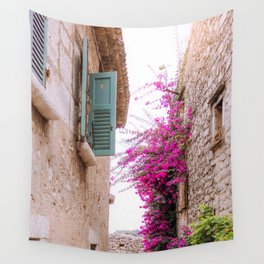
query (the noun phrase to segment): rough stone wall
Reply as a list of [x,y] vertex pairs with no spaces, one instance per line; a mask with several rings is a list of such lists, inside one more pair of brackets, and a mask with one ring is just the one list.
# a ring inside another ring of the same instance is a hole
[[96,167],[88,167],[87,172],[87,183],[89,187],[89,190],[87,198],[87,205],[89,209],[88,216],[89,214],[89,244],[97,244],[97,249],[103,251],[108,250],[108,234],[109,212],[109,188],[110,166],[110,157],[97,157],[97,163],[100,164]]
[[33,106],[32,113],[32,136],[33,140],[32,165],[32,183],[31,206],[31,219],[35,220],[40,218],[48,223],[45,238],[40,234],[36,234],[36,228],[43,223],[41,222],[36,226],[31,226],[32,232],[32,236],[38,238],[44,238],[51,242],[87,247],[87,236],[86,232],[82,232],[82,228],[87,230],[88,224],[88,219],[86,211],[86,189],[85,170],[78,156],[73,136],[64,122],[56,121],[45,121]]
[[85,168],[77,152],[77,142],[79,138],[79,125],[82,58],[82,39],[85,34],[89,39],[89,72],[99,72],[99,58],[91,27],[69,24],[48,18],[47,53],[47,68],[49,75],[46,79],[46,92],[54,101],[62,116],[62,120],[56,121],[49,121],[43,118],[36,108],[32,105],[32,184],[30,224],[30,239],[43,239],[52,242],[88,248],[95,242],[98,250],[108,250],[108,245],[109,174],[109,157],[97,158],[98,166],[93,168]]
[[[216,214],[223,215],[232,213],[231,164],[231,96],[232,50],[232,27],[233,13],[230,11],[225,14],[198,23],[194,23],[184,61],[181,76],[182,97],[193,109],[193,118],[192,137],[189,148],[187,151],[187,161],[189,172],[189,176],[187,188],[187,207],[183,208],[178,214],[178,226],[192,223],[197,217],[199,204],[205,203],[213,206]],[[214,116],[213,100],[221,95],[223,99],[222,108],[222,139],[219,144],[215,144],[213,137],[215,123]]]
[[144,252],[143,249],[142,237],[141,237],[129,235],[122,234],[124,235],[116,234],[110,234],[109,237],[109,252],[120,253],[140,253]]

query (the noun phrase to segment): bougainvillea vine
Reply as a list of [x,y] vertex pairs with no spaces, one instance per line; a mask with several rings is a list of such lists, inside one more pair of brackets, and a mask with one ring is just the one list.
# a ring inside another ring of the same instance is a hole
[[184,102],[176,100],[175,92],[176,82],[168,79],[166,73],[160,73],[154,82],[147,84],[148,88],[154,89],[163,92],[159,102],[159,108],[166,109],[166,115],[162,117],[154,119],[151,127],[143,131],[133,131],[132,139],[130,141],[131,145],[123,154],[120,158],[117,166],[114,171],[114,176],[112,179],[114,183],[121,179],[125,179],[132,184],[143,202],[143,207],[145,211],[140,229],[143,236],[144,251],[154,251],[186,246],[187,244],[186,236],[190,235],[190,230],[185,228],[182,232],[182,237],[177,236],[178,230],[176,230],[176,204],[178,193],[178,183],[186,181],[188,173],[185,157],[187,144],[191,136],[191,107],[185,106]]

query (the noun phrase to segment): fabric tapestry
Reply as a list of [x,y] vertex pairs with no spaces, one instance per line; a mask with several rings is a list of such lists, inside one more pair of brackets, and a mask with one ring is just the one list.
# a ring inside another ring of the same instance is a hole
[[145,253],[179,248],[216,241],[233,240],[231,165],[231,110],[233,19],[233,9],[223,14],[190,24],[152,28],[124,28],[74,24],[50,18],[30,10],[31,48],[32,133],[32,165],[29,240],[44,241],[100,251],[119,253]]

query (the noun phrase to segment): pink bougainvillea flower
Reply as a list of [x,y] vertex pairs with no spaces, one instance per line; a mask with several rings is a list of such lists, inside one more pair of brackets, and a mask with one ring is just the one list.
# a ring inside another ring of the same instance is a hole
[[[142,225],[140,229],[144,238],[143,241],[145,251],[154,251],[187,246],[187,238],[192,232],[185,226],[182,231],[182,237],[177,237],[176,222],[176,208],[178,193],[178,184],[185,181],[188,176],[188,171],[185,159],[185,150],[191,135],[191,127],[192,109],[185,106],[183,101],[179,101],[175,100],[175,93],[171,92],[176,85],[175,81],[170,81],[166,80],[166,75],[163,73],[156,76],[159,79],[152,83],[148,83],[147,87],[150,87],[163,93],[160,100],[160,108],[167,108],[167,115],[164,117],[158,117],[154,119],[153,126],[142,133],[138,132],[131,142],[133,145],[124,152],[124,156],[120,158],[118,165],[120,169],[115,172],[116,181],[121,178],[133,184],[136,191],[143,203],[141,207],[144,211]],[[182,119],[182,113],[187,110],[187,117]],[[135,100],[139,99],[136,96]]]

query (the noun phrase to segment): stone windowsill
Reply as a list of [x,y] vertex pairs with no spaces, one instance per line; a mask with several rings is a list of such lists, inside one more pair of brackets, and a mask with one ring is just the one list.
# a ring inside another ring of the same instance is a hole
[[32,103],[37,109],[44,118],[48,120],[62,120],[62,116],[60,112],[54,103],[51,97],[47,92],[45,88],[42,85],[37,78],[34,73],[31,73],[31,78],[32,98]]
[[[37,78],[33,72],[31,75],[32,97],[32,103],[37,109],[44,118],[48,120],[63,120],[62,115],[59,110],[55,103],[53,101],[51,97],[47,92],[45,88],[42,85]],[[79,142],[78,147],[78,149],[79,155],[85,166],[95,166],[97,165],[95,156],[88,143],[86,142]]]
[[87,142],[79,142],[78,145],[78,153],[82,161],[86,167],[91,166],[95,166],[97,165],[96,158],[91,148]]

